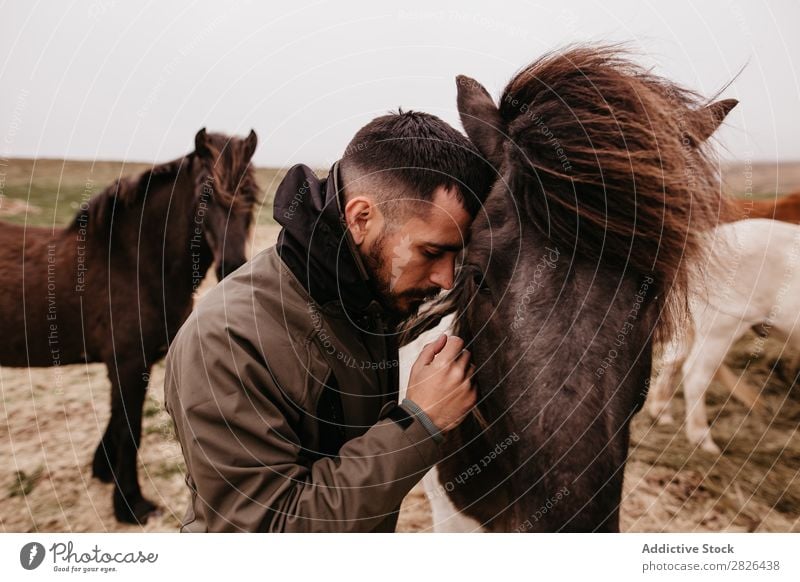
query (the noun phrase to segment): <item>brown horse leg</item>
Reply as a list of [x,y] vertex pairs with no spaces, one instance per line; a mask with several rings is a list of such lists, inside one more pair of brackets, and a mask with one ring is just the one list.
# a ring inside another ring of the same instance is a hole
[[109,367],[109,375],[112,381],[112,413],[106,432],[96,451],[93,470],[100,479],[106,474],[116,483],[113,498],[115,515],[118,521],[130,523],[145,523],[150,513],[156,510],[157,506],[142,496],[137,476],[137,454],[141,439],[142,412],[147,386],[148,370],[143,371],[135,367],[118,366],[119,375],[115,374],[113,362]]
[[116,457],[117,445],[115,436],[117,431],[116,427],[120,426],[121,422],[119,417],[120,407],[113,404],[114,399],[112,394],[112,408],[111,417],[101,441],[95,452],[92,465],[92,476],[105,483],[112,483],[114,480],[113,468],[116,463]]

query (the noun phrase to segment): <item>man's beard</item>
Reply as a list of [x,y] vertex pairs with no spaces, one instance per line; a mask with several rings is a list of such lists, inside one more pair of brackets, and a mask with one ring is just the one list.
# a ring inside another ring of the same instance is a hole
[[441,290],[437,287],[409,289],[397,294],[391,290],[391,279],[393,275],[384,251],[386,243],[387,233],[385,229],[380,234],[368,252],[363,255],[364,264],[371,281],[377,292],[381,301],[398,322],[416,315],[420,307],[426,302],[438,296]]

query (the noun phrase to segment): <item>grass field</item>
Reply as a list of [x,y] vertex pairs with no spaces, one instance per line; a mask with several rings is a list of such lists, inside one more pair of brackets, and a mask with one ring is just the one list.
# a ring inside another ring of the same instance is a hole
[[[643,412],[632,423],[632,444],[626,472],[621,518],[623,531],[800,531],[800,391],[791,381],[797,371],[785,368],[793,353],[779,359],[783,345],[771,339],[758,358],[751,356],[753,336],[742,339],[729,356],[729,365],[760,383],[773,416],[756,415],[728,397],[715,383],[709,391],[709,410],[715,440],[727,450],[718,458],[690,447],[680,424],[664,426],[655,423]],[[140,472],[144,494],[159,504],[163,512],[143,527],[117,524],[111,509],[111,487],[91,478],[90,459],[108,419],[109,386],[104,366],[97,364],[31,369],[0,368],[0,531],[175,531],[187,504],[187,493],[183,479],[184,463],[163,403],[163,362],[155,366],[145,407]],[[54,160],[0,160],[0,218],[19,223],[56,226],[67,224],[86,192],[97,193],[119,176],[147,170],[148,165]],[[800,188],[800,163],[726,166],[724,174],[728,192],[764,198]],[[273,245],[279,229],[271,217],[271,200],[285,170],[258,168],[258,181],[267,196],[259,212],[251,252]],[[405,500],[398,527],[402,531],[425,531],[431,528],[430,508],[419,486]],[[683,403],[679,391],[674,416],[681,420]],[[210,276],[199,290],[200,295],[215,283]],[[53,389],[55,383],[66,387],[61,392]]]
[[[42,159],[0,160],[0,219],[22,224],[60,226],[65,225],[76,212],[79,204],[86,194],[92,195],[100,192],[120,176],[134,175],[150,169],[149,164],[108,161],[85,161]],[[800,188],[800,163],[762,163],[751,164],[727,164],[722,171],[727,191],[734,195],[764,198],[786,193]],[[274,224],[271,207],[274,193],[287,170],[272,168],[256,168],[257,180],[264,194],[264,204],[257,212],[257,224]]]
[[[86,161],[42,159],[11,159],[5,163],[0,159],[0,218],[7,221],[38,226],[64,226],[77,211],[80,201],[101,191],[122,176],[136,175],[149,169],[151,165],[140,163],[128,163],[105,161],[90,162]],[[274,224],[271,213],[273,196],[285,173],[286,169],[256,168],[257,180],[264,196],[264,205],[257,210],[257,224]]]

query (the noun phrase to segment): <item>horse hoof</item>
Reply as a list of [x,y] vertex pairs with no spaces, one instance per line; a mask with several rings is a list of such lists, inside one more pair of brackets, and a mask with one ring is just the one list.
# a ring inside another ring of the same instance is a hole
[[715,455],[721,455],[721,450],[714,441],[710,433],[710,429],[707,427],[700,428],[688,429],[686,434],[689,442],[697,448],[708,453]]
[[124,500],[118,501],[115,497],[115,516],[118,522],[142,525],[147,523],[149,517],[158,515],[160,511],[157,505],[140,496],[139,499],[131,504],[126,503]]
[[722,450],[717,445],[708,433],[708,431],[703,431],[703,434],[689,439],[698,448],[702,451],[704,451],[713,455],[722,455]]
[[718,445],[709,437],[706,437],[702,442],[700,446],[701,449],[706,452],[715,455],[721,455],[722,452]]

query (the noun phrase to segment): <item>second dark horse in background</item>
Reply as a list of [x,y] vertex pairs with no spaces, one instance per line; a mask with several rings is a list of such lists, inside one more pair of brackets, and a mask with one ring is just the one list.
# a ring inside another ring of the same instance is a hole
[[38,367],[102,361],[107,367],[112,389],[110,421],[92,460],[93,475],[106,482],[115,482],[113,501],[117,520],[143,524],[156,506],[142,496],[137,475],[137,454],[141,436],[142,411],[151,367],[166,354],[169,343],[192,309],[193,294],[213,262],[219,280],[246,262],[246,245],[255,204],[260,200],[251,160],[258,141],[253,131],[244,140],[201,130],[195,137],[195,151],[184,157],[155,167],[139,176],[121,179],[83,205],[71,224],[62,230],[2,223],[0,231],[0,318],[4,337],[0,347],[0,364],[5,366]]

